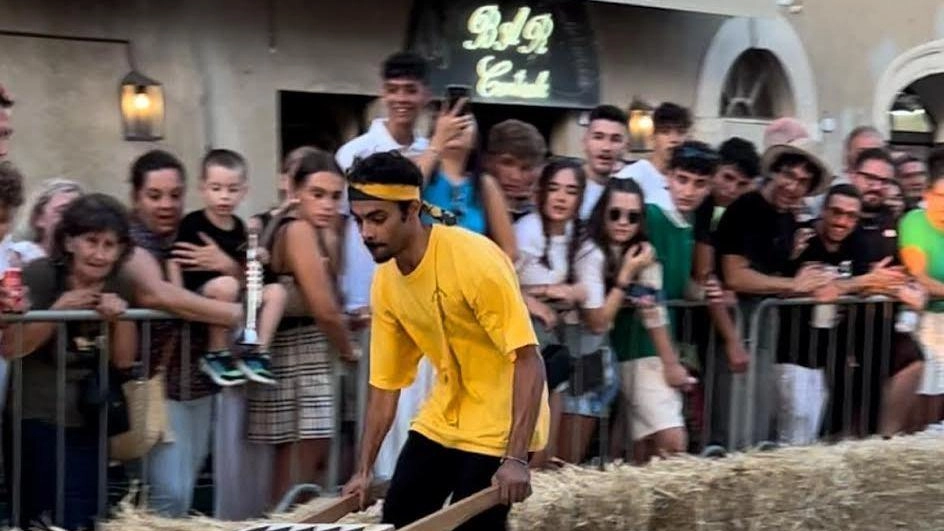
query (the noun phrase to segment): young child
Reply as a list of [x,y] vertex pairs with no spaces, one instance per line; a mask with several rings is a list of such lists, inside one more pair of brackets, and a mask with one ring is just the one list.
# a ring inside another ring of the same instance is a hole
[[[216,149],[209,152],[202,161],[200,191],[206,208],[192,212],[183,218],[179,229],[175,247],[192,251],[210,245],[215,245],[234,261],[220,264],[214,269],[178,257],[171,261],[169,274],[172,281],[212,299],[236,302],[243,287],[247,238],[245,224],[234,212],[247,191],[247,163],[239,153],[223,149]],[[230,353],[228,331],[225,327],[209,326],[207,351],[200,361],[200,368],[219,386],[231,386],[244,383],[246,379],[265,384],[276,384],[270,369],[269,347],[282,315],[286,300],[286,291],[275,279],[267,276],[263,279],[262,305],[257,314],[259,345],[244,353],[237,359]]]

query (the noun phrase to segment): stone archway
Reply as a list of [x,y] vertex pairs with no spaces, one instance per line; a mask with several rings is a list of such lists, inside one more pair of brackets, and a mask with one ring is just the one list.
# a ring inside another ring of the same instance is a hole
[[714,36],[702,62],[698,79],[695,105],[693,110],[696,120],[696,129],[699,136],[710,142],[720,141],[728,134],[735,131],[757,142],[767,121],[761,120],[743,120],[721,117],[719,102],[728,73],[737,60],[746,52],[753,49],[766,50],[775,56],[786,74],[792,94],[794,116],[804,123],[814,138],[819,139],[819,116],[817,91],[811,64],[801,40],[790,23],[781,16],[769,18],[757,18],[737,17],[726,21]]
[[888,114],[898,93],[913,83],[928,76],[944,73],[944,39],[926,43],[911,49],[902,54],[892,61],[879,79],[873,101],[872,122],[887,139],[890,133],[890,126]]

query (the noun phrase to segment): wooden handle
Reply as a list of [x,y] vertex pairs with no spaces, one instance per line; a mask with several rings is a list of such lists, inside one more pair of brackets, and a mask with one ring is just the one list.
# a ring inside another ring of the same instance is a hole
[[405,527],[400,531],[450,531],[477,515],[499,504],[500,500],[499,486],[491,486],[469,497],[452,504],[445,508]]
[[315,512],[306,515],[299,523],[333,523],[340,519],[346,515],[359,509],[359,498],[357,494],[351,494],[337,499],[337,500]]
[[[358,494],[351,494],[339,498],[318,510],[303,517],[299,523],[333,523],[350,513],[360,510]],[[389,487],[389,481],[384,481],[373,485],[370,489],[369,498],[368,502],[384,497]]]

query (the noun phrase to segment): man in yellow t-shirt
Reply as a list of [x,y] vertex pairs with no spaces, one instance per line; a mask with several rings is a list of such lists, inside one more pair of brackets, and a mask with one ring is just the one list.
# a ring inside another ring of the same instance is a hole
[[360,494],[364,504],[377,452],[394,418],[400,390],[412,384],[421,356],[426,355],[436,370],[436,383],[415,420],[400,456],[384,503],[383,522],[402,527],[442,508],[447,497],[456,502],[494,484],[499,486],[503,505],[484,512],[458,529],[504,530],[510,504],[524,500],[530,493],[528,454],[542,449],[547,442],[548,412],[544,367],[536,347],[537,343],[512,265],[500,248],[486,238],[460,228],[441,225],[427,226],[420,221],[422,175],[414,164],[397,153],[379,153],[356,164],[350,176],[349,198],[364,243],[378,264],[371,295],[370,398],[357,472],[343,492]]

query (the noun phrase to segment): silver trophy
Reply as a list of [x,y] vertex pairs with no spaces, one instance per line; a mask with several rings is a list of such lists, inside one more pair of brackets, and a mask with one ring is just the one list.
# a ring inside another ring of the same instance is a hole
[[238,342],[242,346],[254,347],[260,345],[257,329],[257,313],[262,301],[263,281],[263,266],[258,256],[258,234],[251,231],[248,237],[248,245],[246,253],[246,301],[245,322],[241,336]]

